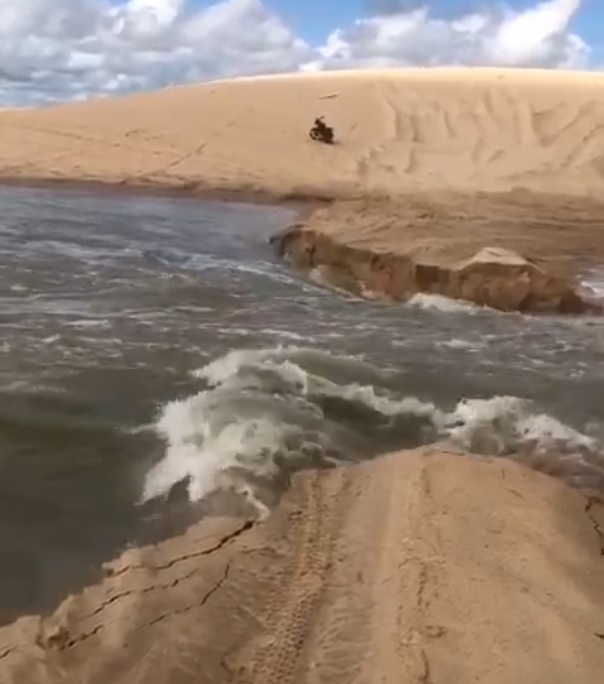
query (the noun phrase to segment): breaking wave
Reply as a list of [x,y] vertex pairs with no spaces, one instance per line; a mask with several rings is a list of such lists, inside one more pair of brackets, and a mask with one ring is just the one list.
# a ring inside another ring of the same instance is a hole
[[391,451],[442,441],[474,453],[510,457],[562,477],[577,486],[604,487],[604,466],[600,437],[583,433],[540,411],[532,402],[518,397],[496,396],[488,399],[466,398],[447,408],[406,394],[396,373],[376,368],[361,358],[333,355],[319,350],[279,346],[273,349],[234,350],[193,373],[204,386],[197,394],[168,403],[162,409],[154,428],[165,443],[164,455],[146,475],[142,500],[166,496],[175,485],[185,482],[189,498],[196,501],[215,491],[235,491],[264,507],[274,504],[294,472],[306,467],[326,467],[358,461]]

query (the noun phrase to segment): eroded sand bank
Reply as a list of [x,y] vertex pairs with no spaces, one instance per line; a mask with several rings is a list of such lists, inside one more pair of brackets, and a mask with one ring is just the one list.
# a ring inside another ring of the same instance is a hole
[[602,533],[596,526],[597,503],[586,512],[587,497],[549,477],[504,460],[489,460],[430,449],[397,454],[349,468],[300,474],[276,511],[264,522],[219,519],[198,524],[181,538],[129,553],[114,563],[106,580],[69,600],[49,619],[25,618],[13,627],[0,629],[0,681],[16,684],[114,682],[168,684],[235,682],[405,683],[479,681],[494,684],[516,681],[535,683],[600,682],[604,661]]
[[386,199],[345,200],[318,209],[302,221],[273,239],[278,252],[298,267],[314,271],[324,280],[360,295],[405,300],[420,292],[467,300],[476,304],[506,311],[575,314],[602,311],[602,298],[579,286],[586,273],[604,271],[604,241],[601,237],[604,223],[604,204],[588,199],[562,199],[541,193],[515,191],[496,195],[482,194],[467,197],[444,192]]

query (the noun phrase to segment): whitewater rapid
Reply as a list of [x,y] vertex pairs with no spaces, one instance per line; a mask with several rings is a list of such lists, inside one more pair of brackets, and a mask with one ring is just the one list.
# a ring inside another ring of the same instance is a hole
[[452,406],[423,400],[392,387],[393,371],[379,369],[361,358],[294,346],[280,346],[269,349],[233,350],[192,373],[204,387],[197,394],[164,404],[153,428],[165,444],[165,453],[146,475],[142,495],[143,501],[167,495],[174,486],[186,481],[189,498],[196,501],[217,490],[232,490],[252,499],[263,508],[271,504],[286,485],[291,474],[299,469],[352,463],[392,450],[436,443],[479,454],[509,457],[562,477],[577,487],[604,487],[604,452],[601,429],[586,424],[582,432],[545,413],[535,402],[516,396],[464,397]]
[[[519,459],[584,486],[602,481],[602,427],[604,423],[604,327],[602,320],[505,315],[441,297],[418,295],[403,306],[367,300],[334,289],[315,275],[298,274],[273,251],[269,238],[297,218],[290,209],[109,193],[0,188],[0,423],[3,438],[0,468],[0,622],[53,607],[63,595],[93,580],[97,568],[129,545],[145,544],[178,533],[201,515],[269,511],[301,468],[333,467],[424,444]],[[601,273],[587,273],[584,285],[595,292],[602,284]]]

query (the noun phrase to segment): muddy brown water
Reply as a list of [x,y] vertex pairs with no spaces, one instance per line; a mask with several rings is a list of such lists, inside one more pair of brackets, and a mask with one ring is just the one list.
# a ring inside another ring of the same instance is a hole
[[389,450],[449,437],[465,448],[504,455],[530,450],[579,485],[602,483],[601,443],[604,424],[604,325],[599,319],[508,316],[424,296],[407,305],[362,301],[293,271],[274,254],[268,238],[296,219],[292,209],[176,198],[15,187],[0,189],[0,574],[0,623],[24,613],[51,609],[67,593],[98,576],[100,565],[125,547],[175,533],[204,510],[199,501],[226,477],[255,501],[271,507],[296,469],[370,458]]

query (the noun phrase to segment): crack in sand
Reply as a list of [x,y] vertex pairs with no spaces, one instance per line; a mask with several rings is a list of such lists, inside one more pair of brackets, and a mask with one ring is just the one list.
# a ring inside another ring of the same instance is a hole
[[423,670],[418,681],[422,684],[432,684],[431,674],[431,670],[429,660],[426,652],[423,648],[421,654]]
[[169,582],[161,584],[157,584],[141,589],[132,589],[119,592],[100,604],[96,609],[89,613],[83,617],[90,618],[96,616],[112,604],[120,600],[129,596],[137,594],[141,595],[157,591],[168,590],[189,579],[200,572],[202,568],[196,568],[186,574],[176,578]]
[[[186,613],[196,608],[201,608],[206,604],[213,594],[217,592],[227,579],[232,565],[232,559],[225,566],[223,573],[216,583],[206,592],[200,601],[176,610],[164,613],[151,620],[146,624],[141,626],[141,628],[147,628],[174,616]],[[61,645],[58,650],[63,650],[72,648],[89,639],[98,634],[104,628],[104,624],[99,624],[89,631],[78,636]],[[172,583],[150,587],[140,592],[142,594],[155,589],[168,588],[180,582],[184,578],[179,578]],[[105,603],[98,612],[106,607],[111,603],[126,595],[134,592],[124,592],[124,594],[114,597]],[[0,654],[0,659],[11,652],[13,648],[4,654]],[[88,617],[95,616],[96,612],[89,615]]]
[[231,541],[254,526],[256,520],[247,520],[235,530],[222,538],[214,545],[206,549],[177,557],[172,559],[165,563],[157,565],[148,565],[142,564],[128,565],[116,571],[109,572],[110,578],[115,578],[132,571],[141,570],[158,571],[168,569],[182,562],[214,553],[218,551]]
[[[139,565],[135,566],[129,565],[111,576],[113,577],[120,576],[131,570],[145,569],[154,570],[161,570],[168,569],[180,562],[191,559],[212,554],[218,551],[231,541],[248,530],[255,524],[255,520],[247,520],[232,532],[224,536],[215,544],[207,549],[175,558],[162,565],[153,566]],[[83,616],[82,619],[88,619],[97,616],[110,606],[123,599],[135,595],[141,596],[156,591],[168,590],[189,579],[194,575],[202,571],[201,567],[196,567],[192,571],[169,582],[157,584],[141,589],[130,589],[122,591],[105,600],[91,612]],[[204,596],[200,601],[192,605],[160,615],[143,626],[148,627],[176,614],[185,613],[194,608],[203,606],[220,587],[227,577],[230,570],[231,560],[225,567],[224,573],[218,581]],[[103,624],[98,624],[91,630],[67,640],[70,635],[67,630],[61,629],[55,640],[54,646],[60,650],[74,647],[99,633],[103,628]],[[11,648],[0,654],[0,660],[8,655],[17,648]]]
[[19,647],[10,647],[1,652],[0,653],[0,660],[1,660],[7,657]]
[[72,648],[77,645],[91,638],[97,634],[103,629],[103,625],[98,625],[91,630],[78,636],[71,640],[67,643],[65,648]]
[[591,513],[591,509],[596,505],[600,503],[600,500],[593,497],[589,497],[585,506],[585,512],[587,515],[598,538],[600,555],[604,557],[604,532],[598,520]]
[[144,627],[150,627],[171,617],[187,613],[194,609],[203,607],[206,604],[213,594],[217,592],[228,578],[233,561],[231,559],[225,566],[222,576],[219,579],[204,595],[200,601],[186,606],[182,608],[167,612],[160,615],[148,622]]
[[[156,591],[160,591],[172,589],[181,583],[202,572],[203,568],[198,567],[188,573],[180,576],[169,582],[161,584],[157,584],[141,589],[136,589],[126,590],[115,595],[103,602],[93,611],[83,616],[83,618],[90,618],[96,616],[112,604],[131,595],[138,594],[142,595]],[[258,548],[245,549],[241,551],[242,554],[263,551],[268,551],[278,555],[274,549],[263,547],[256,547]]]

